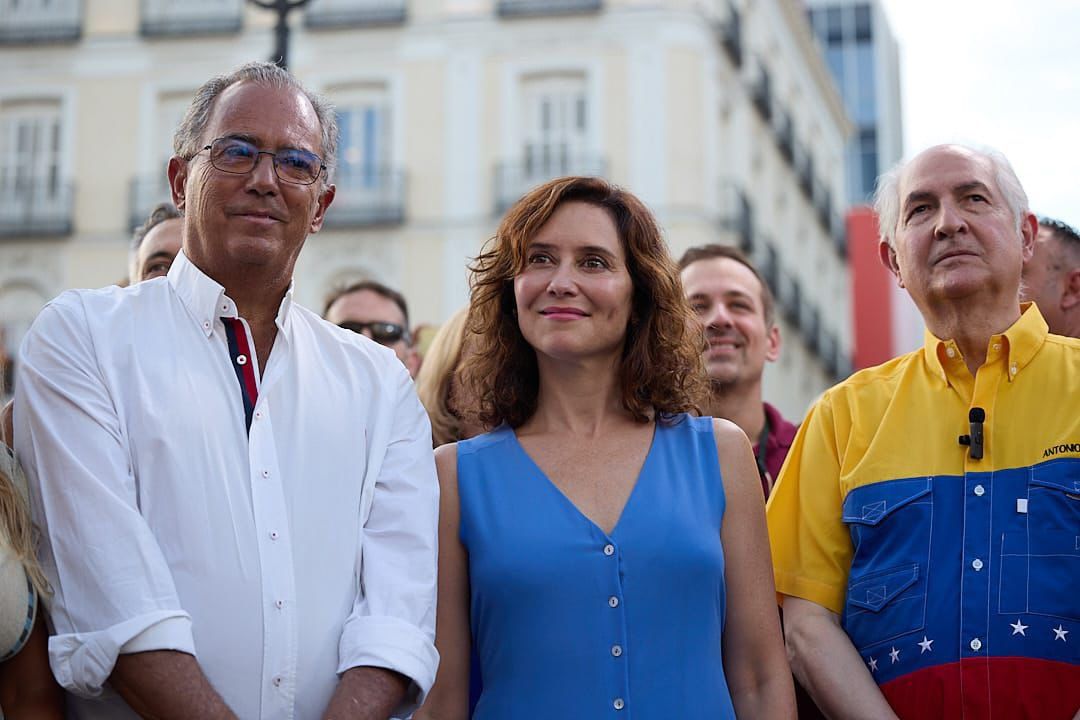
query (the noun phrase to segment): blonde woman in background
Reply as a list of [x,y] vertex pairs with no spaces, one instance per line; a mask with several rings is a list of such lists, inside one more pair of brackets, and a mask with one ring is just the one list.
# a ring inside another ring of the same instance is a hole
[[26,481],[10,447],[12,432],[11,407],[9,403],[4,409],[0,431],[0,718],[11,720],[30,718],[50,720],[63,718],[63,694],[53,678],[49,667],[47,645],[48,636],[40,601],[47,594],[47,583],[35,558],[32,524],[29,517]]
[[453,314],[449,320],[438,330],[425,354],[416,382],[418,396],[428,413],[432,429],[434,447],[469,438],[484,430],[468,419],[469,415],[463,411],[466,403],[462,395],[462,387],[457,375],[467,348],[464,341],[469,307],[463,307]]

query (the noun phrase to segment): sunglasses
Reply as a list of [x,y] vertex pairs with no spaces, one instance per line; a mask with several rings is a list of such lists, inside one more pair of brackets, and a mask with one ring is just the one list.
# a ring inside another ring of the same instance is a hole
[[365,322],[343,321],[338,326],[356,333],[366,335],[379,344],[388,345],[403,340],[408,344],[409,336],[406,328],[401,325],[394,323],[377,321],[373,322]]

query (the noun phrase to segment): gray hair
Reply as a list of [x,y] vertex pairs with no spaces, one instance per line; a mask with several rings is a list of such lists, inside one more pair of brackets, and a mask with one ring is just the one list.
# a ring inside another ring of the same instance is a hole
[[321,153],[327,169],[323,187],[330,183],[336,163],[338,132],[335,108],[327,99],[306,89],[290,72],[272,63],[259,61],[245,64],[229,73],[213,77],[198,89],[173,137],[173,150],[177,156],[189,159],[201,150],[202,137],[207,125],[216,99],[226,89],[237,83],[248,82],[278,89],[295,89],[306,97],[314,109],[321,128]]
[[[974,147],[962,144],[952,144],[948,147],[960,148],[978,157],[986,159],[991,165],[994,181],[1014,219],[1018,235],[1022,226],[1024,215],[1029,209],[1027,196],[1009,161],[1001,152],[989,147]],[[880,239],[888,243],[889,247],[895,247],[895,237],[899,219],[901,200],[899,196],[900,177],[913,160],[909,159],[901,162],[879,177],[874,196],[874,209],[878,217]]]

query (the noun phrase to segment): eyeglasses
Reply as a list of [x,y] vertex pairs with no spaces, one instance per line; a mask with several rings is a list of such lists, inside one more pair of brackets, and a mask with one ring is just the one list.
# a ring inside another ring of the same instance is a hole
[[394,323],[377,321],[373,322],[364,322],[344,321],[339,323],[339,327],[361,334],[368,335],[371,339],[380,344],[387,345],[403,340],[408,344],[410,335],[404,326]]
[[310,185],[317,181],[326,167],[319,156],[305,150],[293,148],[284,148],[273,152],[259,150],[257,146],[245,140],[234,137],[222,137],[214,140],[195,154],[209,150],[209,159],[214,168],[223,172],[235,174],[246,174],[254,169],[261,155],[266,154],[271,156],[275,173],[278,179],[284,182],[301,185]]

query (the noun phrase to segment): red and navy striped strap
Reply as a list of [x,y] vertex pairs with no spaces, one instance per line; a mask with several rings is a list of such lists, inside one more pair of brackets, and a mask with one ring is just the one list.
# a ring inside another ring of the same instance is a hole
[[240,386],[244,407],[246,427],[250,431],[254,408],[258,399],[258,391],[254,363],[246,331],[241,321],[237,318],[228,318],[222,317],[222,321],[225,329],[229,350],[230,358]]

